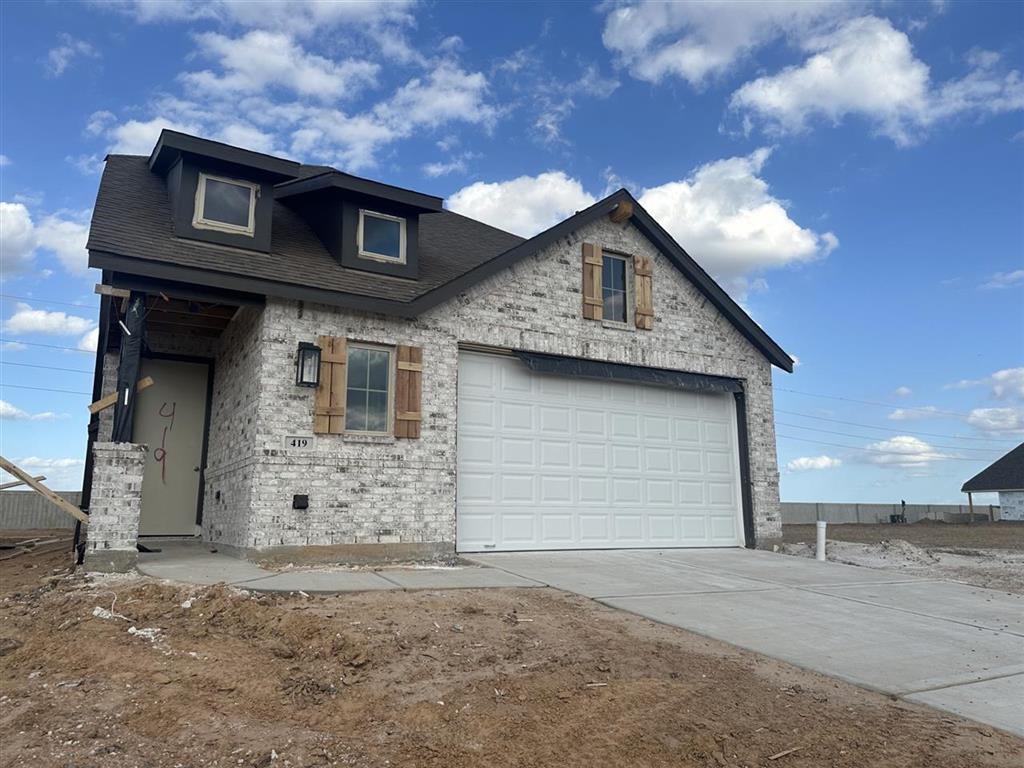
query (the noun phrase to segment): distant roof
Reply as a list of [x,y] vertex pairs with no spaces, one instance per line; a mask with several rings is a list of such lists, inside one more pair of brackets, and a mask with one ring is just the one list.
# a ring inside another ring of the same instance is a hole
[[993,491],[1024,490],[1024,443],[1022,443],[962,485],[962,492],[980,492]]

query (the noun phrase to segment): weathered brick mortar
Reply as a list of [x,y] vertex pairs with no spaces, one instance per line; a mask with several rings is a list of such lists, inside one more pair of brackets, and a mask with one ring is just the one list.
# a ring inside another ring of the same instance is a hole
[[142,483],[147,447],[141,444],[98,442],[93,445],[93,482],[89,521],[86,532],[85,568],[90,571],[125,571],[134,566],[137,556],[136,544],[138,536],[142,494]]
[[[778,476],[774,431],[770,363],[630,224],[616,225],[606,220],[594,223],[411,321],[269,298],[264,309],[245,309],[217,342],[203,525],[204,538],[239,549],[388,542],[439,543],[455,546],[456,436],[456,382],[460,341],[593,359],[729,376],[745,381],[755,532],[760,543],[779,537]],[[420,440],[374,439],[329,435],[315,435],[313,450],[297,452],[284,447],[285,435],[312,435],[313,391],[293,385],[297,342],[312,341],[321,334],[375,343],[413,345],[423,347],[422,430]],[[650,331],[624,330],[581,319],[581,241],[594,241],[612,249],[651,256],[654,263],[654,328]],[[293,494],[310,494],[308,510],[291,510]]]

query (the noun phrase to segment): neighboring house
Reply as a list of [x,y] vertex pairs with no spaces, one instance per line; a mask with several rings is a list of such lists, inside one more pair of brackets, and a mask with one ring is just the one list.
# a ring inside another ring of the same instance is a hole
[[[792,360],[623,189],[528,240],[443,209],[442,199],[317,166],[309,166],[165,130],[150,157],[110,155],[101,181],[88,242],[89,264],[104,271],[94,400],[117,391],[117,404],[93,417],[84,504],[91,512],[87,556],[98,568],[129,565],[137,536],[198,536],[225,551],[350,560],[381,556],[418,557],[460,551],[760,545],[781,536],[771,366],[792,371]],[[135,382],[148,375],[156,383],[135,395]]]
[[962,491],[968,493],[973,508],[972,493],[985,492],[999,492],[1000,520],[1024,521],[1024,442],[963,484]]

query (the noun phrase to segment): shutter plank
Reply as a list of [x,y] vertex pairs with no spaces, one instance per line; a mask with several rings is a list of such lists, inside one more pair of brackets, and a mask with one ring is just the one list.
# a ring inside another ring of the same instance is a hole
[[636,254],[634,260],[635,304],[635,327],[644,330],[651,330],[653,326],[653,258]]
[[603,320],[602,274],[603,259],[601,246],[591,243],[582,243],[583,313],[584,319],[595,320]]
[[396,438],[408,438],[408,421],[400,416],[408,410],[409,392],[409,375],[408,367],[403,367],[409,363],[409,347],[399,345],[396,351],[397,358],[396,365],[396,380],[394,434]]
[[319,383],[315,393],[314,404],[314,425],[313,430],[315,434],[327,434],[330,430],[330,421],[328,411],[330,407],[330,399],[331,377],[333,366],[327,358],[333,342],[332,338],[327,336],[319,336],[318,345],[321,349],[320,374]]
[[347,397],[347,342],[345,338],[333,337],[332,342],[332,347],[330,364],[332,369],[329,406],[331,410],[329,417],[329,434],[343,434],[345,426],[345,408]]
[[399,345],[397,351],[395,407],[395,418],[394,431],[396,438],[418,439],[421,434],[422,409],[421,400],[422,378],[422,348]]

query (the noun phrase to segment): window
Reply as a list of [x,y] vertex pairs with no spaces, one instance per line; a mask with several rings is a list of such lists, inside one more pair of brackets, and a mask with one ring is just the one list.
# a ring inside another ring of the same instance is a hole
[[630,274],[627,257],[605,252],[603,256],[602,267],[602,284],[603,320],[615,323],[627,324],[630,288]]
[[405,264],[406,259],[406,221],[402,218],[360,209],[358,228],[358,253],[360,257]]
[[358,345],[350,343],[348,347],[346,410],[345,431],[385,433],[390,431],[392,363],[392,350],[377,347]]
[[193,226],[197,228],[214,230],[252,236],[254,232],[255,202],[257,194],[257,185],[253,183],[229,179],[200,173],[198,179]]

